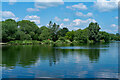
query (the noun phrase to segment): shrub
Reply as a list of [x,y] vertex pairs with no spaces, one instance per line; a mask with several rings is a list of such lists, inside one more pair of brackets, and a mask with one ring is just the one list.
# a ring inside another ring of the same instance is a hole
[[13,44],[18,45],[18,44],[22,45],[26,45],[35,44],[40,44],[40,41],[35,41],[37,40],[33,41],[35,40],[27,40],[21,41],[17,40],[15,41],[11,41],[7,43],[9,44]]
[[53,44],[55,43],[51,40],[44,40],[43,39],[42,44]]
[[106,41],[103,39],[101,40],[99,41],[103,43]]

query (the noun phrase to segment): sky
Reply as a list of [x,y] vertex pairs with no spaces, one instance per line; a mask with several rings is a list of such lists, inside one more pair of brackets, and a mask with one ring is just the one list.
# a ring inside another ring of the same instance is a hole
[[118,33],[118,2],[114,0],[115,1],[111,0],[110,1],[106,0],[100,0],[93,2],[94,1],[88,2],[82,2],[84,1],[78,2],[68,2],[60,0],[57,2],[44,2],[41,0],[42,2],[37,1],[39,0],[28,2],[22,2],[14,0],[10,0],[9,2],[7,1],[2,2],[2,11],[0,11],[0,17],[2,13],[2,19],[3,21],[7,19],[13,19],[17,21],[23,20],[27,20],[34,21],[39,27],[43,26],[47,26],[50,20],[51,21],[54,23],[54,22],[60,25],[61,28],[66,27],[70,30],[84,29],[84,28],[88,27],[89,23],[92,22],[96,22],[100,25],[101,29],[101,31],[105,31],[111,33]]

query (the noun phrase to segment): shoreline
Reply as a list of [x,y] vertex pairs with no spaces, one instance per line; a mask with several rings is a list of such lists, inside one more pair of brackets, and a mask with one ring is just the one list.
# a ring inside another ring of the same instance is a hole
[[[80,43],[80,42],[76,42],[74,43],[74,42],[61,42],[61,43],[55,43],[55,42],[47,42],[47,43],[46,42],[39,42],[39,43],[0,43],[0,45],[38,45],[38,44],[47,44],[47,45],[56,44],[56,45],[61,45],[61,44],[92,44],[92,43]],[[96,43],[109,43],[109,42],[96,42]],[[110,42],[116,42],[116,41],[110,41]],[[120,41],[117,41],[117,42],[120,42]],[[93,44],[94,44],[94,43]]]
[[0,45],[7,45],[7,43],[0,43]]

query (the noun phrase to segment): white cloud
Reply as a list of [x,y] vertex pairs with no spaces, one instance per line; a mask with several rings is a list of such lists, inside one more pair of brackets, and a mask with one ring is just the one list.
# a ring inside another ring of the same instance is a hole
[[118,19],[118,17],[115,17],[115,19]]
[[76,15],[79,16],[85,17],[89,17],[93,16],[93,14],[89,12],[89,13],[86,14],[86,15],[81,12],[76,12]]
[[63,0],[33,0],[36,2],[63,2]]
[[23,19],[25,20],[29,20],[36,23],[36,24],[40,24],[40,17],[35,15],[30,16],[28,15]]
[[69,20],[70,19],[66,18],[62,21],[68,22]]
[[59,5],[63,5],[65,3],[61,0],[34,0],[35,3],[34,4],[35,8],[28,8],[27,11],[30,12],[35,11],[39,11],[39,9],[45,9],[51,7],[55,7]]
[[19,18],[15,16],[15,14],[10,11],[0,11],[0,16],[2,16],[2,20],[11,19],[18,20]]
[[61,23],[60,26],[60,28],[63,28],[64,27],[64,23]]
[[94,7],[100,11],[103,12],[110,11],[118,8],[118,1],[120,0],[108,0],[110,1],[106,0],[96,0],[98,1],[94,3]]
[[88,27],[88,26],[90,22],[94,22],[95,24],[96,20],[94,19],[88,19],[86,20],[77,19],[73,20],[71,23],[67,24],[63,24],[65,23],[60,24],[60,26],[61,28],[66,27],[70,30],[85,29],[84,28]]
[[111,27],[116,27],[114,28],[119,27],[115,24],[112,24]]
[[87,26],[90,22],[94,22],[95,24],[96,20],[94,19],[88,19],[86,20],[77,19],[73,20],[73,22],[75,26],[83,25],[87,24]]
[[27,8],[28,13],[29,12],[38,11],[40,10],[36,8]]
[[53,18],[56,20],[54,21],[61,21],[61,19],[57,17]]
[[80,28],[78,27],[76,27],[72,26],[72,23],[68,25],[67,25],[63,23],[61,23],[60,26],[60,28],[64,28],[65,27],[69,29],[70,30],[76,30]]
[[87,6],[82,3],[80,3],[75,5],[69,6],[67,6],[65,7],[73,10],[77,9],[82,10],[87,10]]
[[61,0],[35,0],[35,6],[36,8],[40,8],[44,9],[50,7],[54,7],[59,5],[63,5],[65,3]]
[[15,0],[9,0],[9,4],[11,5],[16,4],[14,3],[18,1]]
[[109,33],[114,33],[113,30],[109,29],[104,29],[101,31],[105,31]]

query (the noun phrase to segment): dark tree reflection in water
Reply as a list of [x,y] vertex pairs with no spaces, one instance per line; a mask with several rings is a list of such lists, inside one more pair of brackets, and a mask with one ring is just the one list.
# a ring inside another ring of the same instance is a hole
[[[3,77],[7,78],[13,75],[15,75],[21,78],[28,77],[35,77],[35,75],[39,75],[41,77],[60,77],[62,78],[67,77],[65,78],[72,77],[70,78],[79,77],[85,77],[90,78],[99,77],[103,77],[103,78],[107,76],[112,78],[117,77],[117,59],[118,51],[117,53],[118,47],[117,42],[113,43],[101,44],[86,44],[72,45],[74,44],[66,45],[24,45],[13,45],[3,46],[2,50],[3,55],[2,56]],[[36,71],[37,71],[41,72],[37,74]],[[24,75],[22,75],[23,73],[21,72],[24,72]],[[20,73],[19,71],[20,69]],[[103,75],[104,73],[104,77]]]

